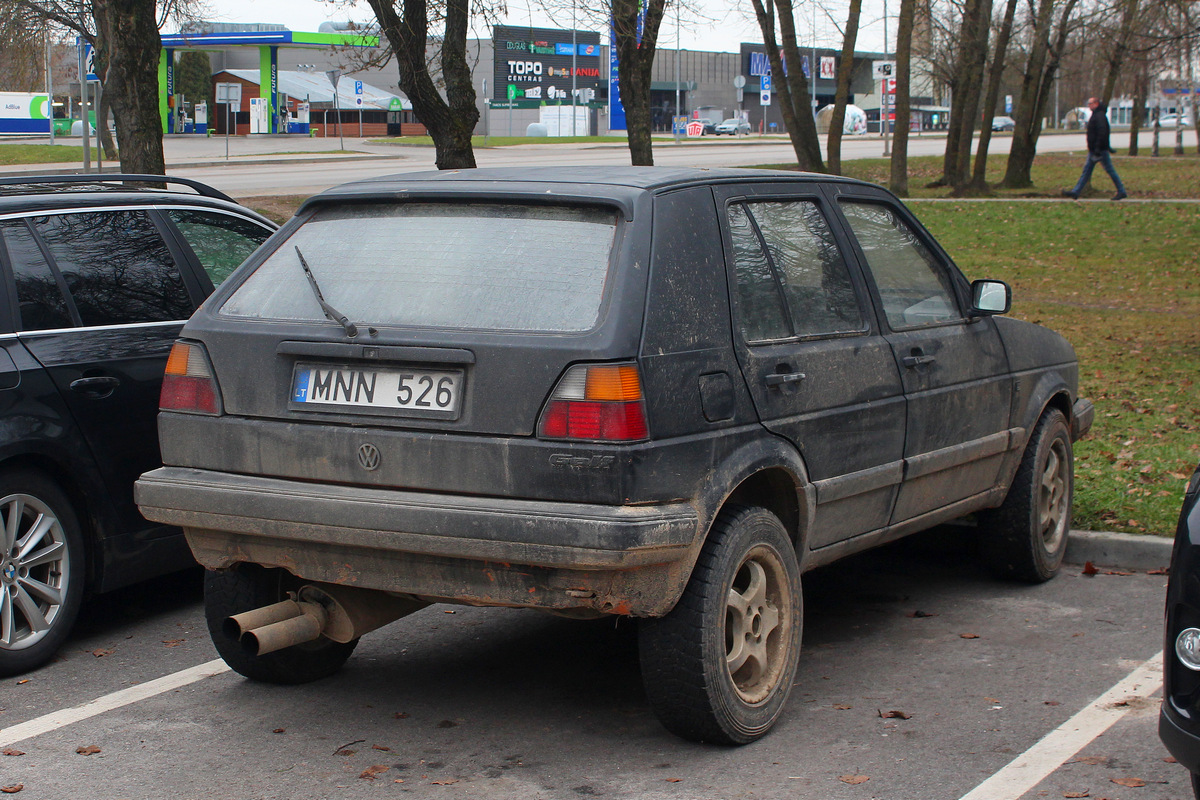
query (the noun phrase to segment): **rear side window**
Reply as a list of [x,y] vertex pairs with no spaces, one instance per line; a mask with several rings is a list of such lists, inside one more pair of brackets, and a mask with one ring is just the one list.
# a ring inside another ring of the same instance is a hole
[[354,321],[364,324],[537,332],[580,332],[592,329],[598,322],[616,230],[616,211],[611,209],[499,204],[453,204],[407,203],[321,209],[258,267],[222,306],[220,313],[236,317],[315,321],[325,319],[296,255],[299,248],[315,277],[327,302]]
[[865,323],[849,271],[826,220],[817,205],[810,201],[740,203],[730,207],[729,216],[737,276],[742,332],[748,341],[841,334],[865,330]]
[[211,280],[214,287],[219,285],[271,235],[271,231],[247,219],[218,212],[183,209],[171,209],[166,212],[175,224]]
[[888,207],[877,204],[845,201],[841,208],[862,250],[875,281],[890,327],[895,329],[948,321],[960,318],[948,275],[934,256],[911,229]]
[[136,210],[116,210],[34,217],[31,223],[48,248],[67,286],[84,326],[96,326],[182,320],[190,316],[193,307],[179,270],[158,231],[145,212]]
[[0,227],[12,267],[20,315],[20,329],[26,331],[68,328],[74,325],[68,306],[56,276],[24,222],[12,221],[4,223]]

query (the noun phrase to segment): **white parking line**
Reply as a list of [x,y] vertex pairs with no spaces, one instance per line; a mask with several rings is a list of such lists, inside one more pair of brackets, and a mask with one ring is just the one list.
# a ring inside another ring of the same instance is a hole
[[1149,698],[1162,686],[1162,651],[1144,663],[1086,707],[960,799],[963,800],[1016,800],[1038,784],[1089,743],[1109,729],[1117,720],[1140,705],[1128,701]]
[[106,695],[75,707],[64,709],[0,730],[0,748],[76,723],[89,718],[190,684],[229,671],[228,665],[220,658],[212,661],[160,678]]

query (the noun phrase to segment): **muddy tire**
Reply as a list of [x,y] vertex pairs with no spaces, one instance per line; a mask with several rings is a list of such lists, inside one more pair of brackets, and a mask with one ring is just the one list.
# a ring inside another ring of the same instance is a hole
[[980,550],[987,566],[997,577],[1031,583],[1045,582],[1057,573],[1065,553],[1070,527],[1073,490],[1073,451],[1067,419],[1056,409],[1047,409],[1035,426],[1006,499],[1000,507],[980,513]]
[[223,631],[223,623],[227,617],[274,603],[286,598],[287,591],[299,588],[300,582],[284,570],[264,568],[256,565],[242,564],[230,570],[206,571],[204,585],[205,613],[210,635],[219,654],[233,670],[250,679],[275,684],[302,684],[330,676],[339,670],[356,647],[358,639],[342,644],[323,637],[316,640],[259,656],[247,654],[238,642]]
[[800,648],[803,615],[799,573],[793,545],[778,517],[761,507],[729,507],[719,514],[681,599],[670,613],[662,618],[642,621],[639,626],[639,646],[643,679],[652,710],[668,730],[688,740],[734,745],[750,743],[765,735],[780,717],[793,684]]
[[78,615],[85,586],[86,559],[82,534],[73,506],[62,490],[43,473],[27,470],[11,470],[0,473],[0,676],[23,674],[50,660],[69,635]]

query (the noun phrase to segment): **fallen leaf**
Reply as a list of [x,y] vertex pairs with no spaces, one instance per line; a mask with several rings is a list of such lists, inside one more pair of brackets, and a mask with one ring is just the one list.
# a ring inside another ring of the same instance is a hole
[[26,754],[22,751],[11,748],[7,748],[0,752],[3,756],[21,756]]
[[870,779],[869,776],[861,775],[845,775],[839,776],[839,780],[850,785],[858,785],[866,782]]
[[441,780],[431,781],[431,785],[451,785],[457,783],[459,779],[443,779]]
[[684,779],[676,778],[669,778],[664,780],[667,782],[675,783],[680,782]]
[[97,658],[105,657],[114,653],[113,649],[100,648],[92,651],[92,655]]
[[1146,781],[1136,778],[1118,778],[1109,780],[1115,784],[1131,788],[1146,787]]
[[101,750],[98,746],[92,745],[81,746],[76,749],[76,754],[87,755],[97,754],[101,752]]
[[386,765],[374,765],[365,769],[359,776],[360,779],[375,780],[377,776],[385,772],[390,768]]
[[1099,571],[1094,565],[1091,561],[1086,561],[1081,574],[1085,576],[1095,576]]
[[1130,576],[1134,574],[1132,572],[1122,571],[1107,571],[1103,574],[1115,576]]
[[885,713],[879,709],[878,714],[880,718],[890,719],[889,718],[906,720],[911,718],[911,715],[903,711],[897,710],[891,710]]
[[276,734],[282,734],[286,732],[286,728],[277,728],[272,730],[272,732]]
[[1044,705],[1051,706],[1057,706],[1061,705],[1061,701],[1054,701],[1050,700],[1052,701],[1044,701]]
[[960,634],[960,638],[967,639],[977,639],[981,637],[977,634],[971,633],[964,633]]
[[456,610],[444,610],[445,615],[446,614],[456,614]]
[[406,781],[403,779],[395,779],[394,778],[393,783],[403,783]]
[[1108,758],[1103,756],[1082,756],[1074,759],[1074,763],[1079,763],[1093,765],[1107,764]]
[[1085,798],[1090,797],[1090,792],[1087,790],[1080,791],[1068,791],[1063,793],[1063,798]]
[[348,757],[354,755],[357,751],[353,749],[341,749],[337,751],[336,750],[335,755]]
[[1172,756],[1169,756],[1162,759],[1165,763],[1170,763],[1174,764],[1178,762],[1176,758]]
[[405,712],[396,712],[393,716],[394,719],[407,719],[409,716],[409,714]]
[[989,703],[996,703],[1000,702],[999,699],[991,697],[985,697],[984,700]]
[[1147,573],[1149,575],[1169,575],[1170,573],[1169,568],[1158,568],[1156,569],[1148,570]]
[[16,682],[17,685],[22,685],[27,683],[30,682],[30,679],[21,679]]
[[13,785],[0,787],[0,792],[9,794],[13,794],[19,792],[24,788],[23,784],[17,784]]
[[372,749],[385,752],[391,752],[391,748],[385,746],[377,745],[372,745]]
[[832,706],[836,710],[851,710],[852,706],[844,704],[836,704]]
[[162,640],[162,643],[168,647],[174,647],[179,645],[186,641],[186,639],[173,639],[169,640]]

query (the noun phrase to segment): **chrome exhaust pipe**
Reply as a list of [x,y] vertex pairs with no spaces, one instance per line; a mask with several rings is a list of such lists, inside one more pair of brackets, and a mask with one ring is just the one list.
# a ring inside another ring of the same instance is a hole
[[250,656],[259,656],[295,645],[316,640],[321,636],[328,620],[328,614],[324,606],[316,602],[288,599],[275,604],[246,612],[227,618],[223,624],[223,633],[227,636],[238,640],[243,651]]

